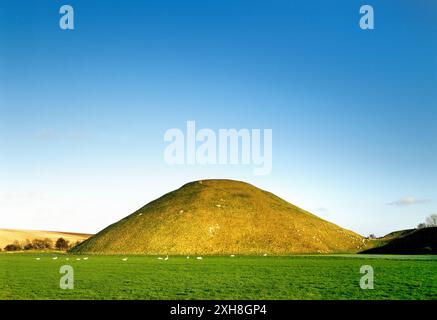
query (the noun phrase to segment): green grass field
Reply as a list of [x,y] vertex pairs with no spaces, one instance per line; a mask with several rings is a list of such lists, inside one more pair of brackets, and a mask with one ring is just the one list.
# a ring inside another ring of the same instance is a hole
[[[48,253],[33,254],[23,253],[10,254],[0,253],[0,299],[437,299],[437,256],[374,256],[352,255],[267,257],[203,257],[203,261],[184,257],[171,257],[166,261],[149,256],[129,256],[127,261],[122,261],[123,256],[89,256],[88,260],[75,260],[78,256]],[[75,287],[72,291],[59,289],[60,267],[67,264],[73,266],[75,274]],[[362,290],[359,286],[359,280],[362,275],[359,270],[362,265],[371,265],[374,269],[374,290]],[[52,260],[55,255],[58,259]]]

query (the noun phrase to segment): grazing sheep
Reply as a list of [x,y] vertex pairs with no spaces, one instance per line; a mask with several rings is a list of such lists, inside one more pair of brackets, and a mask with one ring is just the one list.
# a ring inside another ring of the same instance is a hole
[[39,257],[35,259],[39,261],[41,259]]
[[162,257],[158,257],[158,260],[163,260],[163,258]]
[[185,257],[188,259],[190,259],[190,256]]
[[164,260],[168,260],[169,259],[168,254]]
[[58,257],[54,257],[51,259],[56,260],[58,259]]
[[195,258],[198,260],[202,260],[203,258],[199,256],[200,257]]
[[80,261],[82,259],[80,258],[76,258],[77,261]]
[[126,258],[123,258],[122,261],[127,261],[128,260],[127,256]]
[[263,257],[267,256],[267,253],[266,253],[262,255],[265,256]]
[[229,256],[232,258],[236,256],[233,254]]

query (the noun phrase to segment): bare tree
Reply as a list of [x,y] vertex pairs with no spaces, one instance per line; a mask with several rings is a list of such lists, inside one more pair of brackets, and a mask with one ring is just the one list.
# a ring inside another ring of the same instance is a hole
[[433,227],[437,226],[437,214],[431,214],[430,216],[426,218],[426,223],[428,227]]
[[419,223],[417,227],[417,229],[422,229],[427,227],[428,226],[424,223]]

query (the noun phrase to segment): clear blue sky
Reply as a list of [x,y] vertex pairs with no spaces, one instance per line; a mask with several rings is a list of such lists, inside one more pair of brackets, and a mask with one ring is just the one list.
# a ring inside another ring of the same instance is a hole
[[[95,232],[123,217],[149,201],[189,181],[204,178],[229,178],[248,181],[337,224],[363,234],[374,233],[380,235],[398,229],[413,227],[437,210],[437,3],[431,0],[407,1],[257,1],[253,0],[115,1],[30,1],[2,0],[0,7],[0,227]],[[253,176],[251,166],[196,166],[168,167],[163,158],[165,130],[174,127],[184,129],[187,120],[195,120],[199,128],[273,128],[273,172],[266,176]],[[360,4],[373,4],[375,11],[375,30],[363,31],[358,26]],[[75,8],[75,31],[64,31],[59,28],[59,7],[68,3]]]

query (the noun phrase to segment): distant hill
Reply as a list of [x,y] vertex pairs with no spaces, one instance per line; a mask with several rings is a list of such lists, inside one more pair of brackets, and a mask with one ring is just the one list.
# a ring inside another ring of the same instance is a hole
[[437,254],[437,227],[429,227],[429,228],[405,230],[389,234],[383,238],[387,238],[387,242],[380,246],[363,251],[362,253],[377,254]]
[[406,235],[416,230],[417,229],[404,229],[406,230],[401,230],[392,232],[388,234],[381,238],[380,239],[390,240],[396,238]]
[[61,237],[73,243],[78,241],[82,241],[90,237],[90,234],[72,233],[66,232],[48,231],[28,230],[6,229],[0,229],[0,248],[3,249],[7,245],[12,243],[15,241],[23,242],[27,239],[31,240],[36,239],[41,239],[48,238],[54,241]]
[[230,180],[204,180],[190,183],[153,201],[127,217],[108,227],[70,251],[77,253],[113,254],[275,254],[356,252],[364,250],[366,241],[362,236],[333,224],[287,202],[271,193],[265,191],[243,182]]

